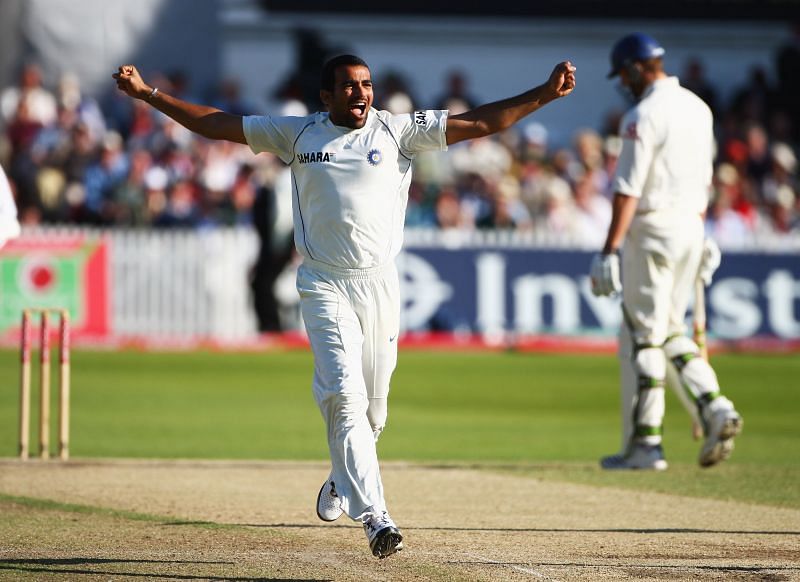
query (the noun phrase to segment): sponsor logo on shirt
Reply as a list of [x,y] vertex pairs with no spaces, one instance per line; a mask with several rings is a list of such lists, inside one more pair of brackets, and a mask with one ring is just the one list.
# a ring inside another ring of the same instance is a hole
[[334,153],[317,151],[315,152],[306,152],[298,153],[297,159],[300,164],[313,163],[317,163],[336,162],[336,154]]
[[631,122],[625,129],[622,136],[624,140],[625,139],[638,140],[639,138],[637,131],[637,126],[635,122]]
[[381,151],[377,149],[371,149],[367,155],[367,160],[370,165],[375,166],[379,165],[382,162],[383,158]]
[[418,125],[427,126],[427,113],[424,111],[415,111],[414,116],[415,123]]

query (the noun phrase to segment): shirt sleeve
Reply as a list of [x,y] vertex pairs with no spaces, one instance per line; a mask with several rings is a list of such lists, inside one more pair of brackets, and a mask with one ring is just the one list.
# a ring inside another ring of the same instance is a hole
[[254,153],[269,152],[278,156],[286,163],[290,163],[294,155],[294,145],[299,132],[310,120],[305,117],[244,116],[243,121],[243,131],[248,144]]
[[2,167],[0,167],[0,247],[4,246],[5,242],[9,239],[14,238],[20,234],[20,226],[17,216],[17,211],[10,185],[7,179]]
[[639,198],[641,197],[648,177],[656,146],[656,135],[651,121],[641,115],[635,110],[622,118],[620,126],[620,136],[622,140],[622,149],[618,158],[616,171],[613,183],[613,191],[626,195]]
[[448,111],[444,110],[424,110],[411,113],[392,116],[394,128],[398,138],[398,144],[403,152],[413,155],[427,151],[447,151],[446,130]]

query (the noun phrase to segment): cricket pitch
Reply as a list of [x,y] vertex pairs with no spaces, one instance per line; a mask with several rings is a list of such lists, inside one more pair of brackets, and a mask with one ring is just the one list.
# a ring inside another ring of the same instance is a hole
[[492,580],[758,580],[781,581],[800,580],[800,510],[540,480],[534,474],[476,467],[384,463],[382,471],[390,512],[405,536],[403,551],[380,562],[371,555],[361,526],[344,517],[329,525],[318,520],[314,506],[318,489],[328,472],[327,464],[303,462],[76,460],[65,463],[0,459],[0,580],[110,580],[133,579],[266,581],[271,580]]

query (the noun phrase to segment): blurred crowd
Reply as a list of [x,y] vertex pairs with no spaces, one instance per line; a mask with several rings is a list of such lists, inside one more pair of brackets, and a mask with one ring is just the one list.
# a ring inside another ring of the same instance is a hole
[[[104,226],[205,228],[232,225],[258,225],[257,208],[289,203],[286,195],[277,195],[286,174],[281,162],[271,155],[253,156],[246,146],[200,139],[142,102],[114,93],[101,103],[83,93],[75,76],[64,75],[55,87],[44,87],[38,66],[26,64],[15,84],[0,90],[0,161],[12,181],[22,224],[59,223]],[[446,152],[419,156],[407,208],[407,225],[446,229],[508,229],[539,232],[583,246],[600,247],[611,215],[611,178],[622,141],[616,134],[621,111],[609,112],[604,128],[577,130],[568,147],[552,148],[546,127],[535,121],[525,122],[497,136],[458,144]],[[734,246],[768,236],[800,232],[800,202],[797,179],[797,154],[800,141],[800,30],[797,40],[776,51],[775,70],[753,69],[748,82],[724,102],[706,77],[701,60],[690,60],[678,74],[683,84],[704,99],[715,113],[718,147],[713,194],[707,217],[708,231],[724,246]],[[445,108],[456,114],[479,104],[469,94],[467,76],[453,70],[440,97],[430,104],[417,101],[403,76],[391,72],[377,78],[375,106],[398,113],[427,108]],[[239,114],[258,114],[260,109],[242,98],[236,79],[224,80],[209,99],[189,94],[190,82],[183,73],[175,72],[148,79],[150,83],[173,95]],[[318,107],[289,86],[282,91],[283,104],[276,113],[301,115]],[[273,210],[275,216],[291,217],[284,210]]]

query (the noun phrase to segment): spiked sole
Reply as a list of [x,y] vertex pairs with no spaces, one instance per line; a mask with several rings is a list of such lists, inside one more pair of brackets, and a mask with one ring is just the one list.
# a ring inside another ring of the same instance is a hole
[[383,559],[403,549],[402,539],[402,535],[396,528],[390,527],[386,527],[377,534],[370,544],[371,550],[374,556]]
[[727,419],[725,423],[720,431],[716,441],[709,447],[704,447],[701,453],[699,461],[700,466],[707,468],[717,464],[729,458],[734,449],[734,443],[733,438],[741,432],[743,424],[741,417]]
[[316,509],[316,513],[320,520],[327,522],[332,522],[337,520],[343,513],[343,512],[339,507],[334,510],[329,510],[324,516],[320,509],[320,502],[327,486],[331,483],[327,480],[322,486],[318,494]]

